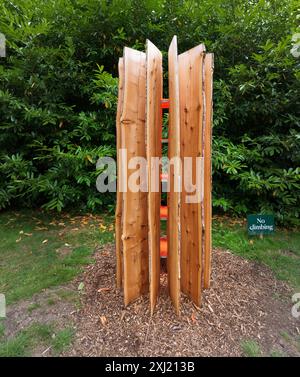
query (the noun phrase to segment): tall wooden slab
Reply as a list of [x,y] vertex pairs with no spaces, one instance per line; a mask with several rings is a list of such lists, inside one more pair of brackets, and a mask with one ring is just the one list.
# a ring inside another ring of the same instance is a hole
[[162,151],[161,144],[162,130],[161,121],[162,75],[162,53],[147,39],[146,48],[146,85],[147,89],[146,104],[146,142],[148,173],[148,219],[149,231],[148,235],[149,245],[149,268],[150,290],[150,301],[151,313],[153,313],[159,292],[160,278],[160,210],[161,200],[160,177],[160,168],[154,158],[161,158]]
[[[124,287],[124,301],[126,305],[150,290],[151,315],[153,314],[159,293],[160,277],[160,210],[161,200],[160,169],[162,129],[161,125],[162,71],[162,54],[151,42],[147,41],[146,54],[129,48],[124,48],[124,56],[119,61],[119,85],[116,121],[117,145],[118,185],[115,226],[116,232],[117,287]],[[180,295],[181,291],[191,298],[196,305],[200,306],[202,288],[208,288],[210,284],[211,262],[211,196],[212,176],[211,161],[213,54],[205,54],[205,45],[200,45],[178,56],[177,49],[177,39],[175,35],[170,45],[168,54],[169,76],[169,136],[168,157],[170,161],[168,184],[168,220],[167,224],[168,254],[167,263],[169,294],[177,315],[180,311]],[[130,183],[141,184],[145,184],[142,190],[134,190]],[[145,158],[133,164],[133,158]]]
[[[181,180],[180,172],[177,164],[170,165],[169,177],[168,210],[168,223],[167,227],[168,247],[168,254],[167,263],[168,275],[169,293],[177,314],[179,314],[180,306],[180,267],[179,269],[180,254],[180,192],[176,192],[176,188]],[[169,161],[173,158],[180,158],[180,121],[179,98],[178,58],[177,49],[177,37],[174,36],[169,48],[168,55],[169,83],[169,126],[168,139],[169,137],[168,153]]]
[[118,100],[116,120],[116,136],[117,158],[117,196],[116,201],[115,224],[115,232],[116,254],[116,283],[118,288],[122,287],[122,277],[123,273],[122,268],[122,238],[121,240],[122,232],[122,215],[123,199],[123,195],[120,189],[121,177],[121,156],[120,151],[121,145],[121,116],[123,109],[123,105],[124,73],[124,69],[123,58],[120,58],[118,65],[119,77],[118,96]]
[[[203,157],[203,110],[204,106],[203,101],[203,69],[204,45],[200,45],[179,56],[180,117],[181,147],[181,155],[183,163],[183,175],[184,179],[182,187],[181,206],[181,290],[190,297],[196,305],[200,306],[201,296],[202,239],[202,201],[200,189],[203,178],[201,166],[203,161],[199,161],[197,166],[197,157]],[[196,191],[196,178],[198,178],[198,188]],[[189,164],[187,158],[190,158]]]
[[204,121],[204,203],[204,256],[204,263],[203,284],[204,288],[210,288],[211,261],[211,249],[212,245],[211,240],[212,205],[211,193],[212,189],[211,148],[212,132],[213,100],[212,96],[213,92],[213,54],[210,53],[205,55],[204,64],[204,77],[205,109],[206,109]]
[[[124,201],[123,212],[123,233],[122,238],[123,242],[124,270],[124,301],[126,305],[144,293],[148,292],[149,286],[149,266],[148,233],[147,192],[134,192],[128,188],[123,194]],[[146,157],[145,136],[146,84],[146,54],[129,48],[124,48],[124,93],[123,112],[121,117],[122,139],[122,144],[127,151],[127,174],[129,183],[130,175],[138,171],[139,167],[128,169],[128,163],[132,157]]]

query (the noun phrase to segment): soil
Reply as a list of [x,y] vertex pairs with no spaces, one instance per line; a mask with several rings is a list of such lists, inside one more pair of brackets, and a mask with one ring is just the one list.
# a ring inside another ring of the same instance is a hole
[[[300,321],[291,316],[293,290],[285,283],[277,280],[269,268],[253,261],[246,260],[227,251],[218,249],[213,250],[212,271],[212,281],[211,288],[203,292],[201,308],[195,307],[187,297],[181,296],[181,317],[176,316],[168,295],[165,270],[161,277],[161,291],[154,315],[150,315],[148,296],[141,297],[125,309],[122,291],[115,288],[115,253],[113,243],[98,249],[95,253],[95,263],[86,267],[82,275],[70,284],[65,286],[47,290],[35,295],[29,300],[24,300],[8,307],[5,323],[5,335],[10,338],[14,336],[17,332],[33,323],[54,323],[57,329],[72,325],[76,332],[73,344],[63,355],[68,356],[236,356],[242,356],[241,342],[245,340],[254,340],[260,345],[263,354],[267,356],[275,351],[286,356],[300,356]],[[40,348],[34,351],[34,355],[51,356],[51,350]],[[79,294],[78,285],[83,287]]]
[[[57,324],[59,328],[63,328],[65,324],[70,324],[70,315],[72,315],[78,310],[78,306],[74,300],[77,289],[73,283],[66,286],[43,290],[41,293],[36,294],[30,299],[20,301],[15,304],[11,305],[7,308],[5,323],[5,337],[9,338],[13,337],[21,330],[26,328],[34,323],[49,323]],[[65,296],[70,294],[70,298],[65,299]]]
[[[293,290],[285,283],[277,280],[269,268],[255,262],[246,260],[227,251],[217,249],[213,251],[211,288],[204,291],[201,308],[195,307],[188,298],[182,296],[180,317],[176,316],[167,292],[166,273],[161,278],[162,287],[154,316],[150,316],[149,299],[146,295],[125,308],[123,304],[123,292],[115,288],[115,268],[114,245],[107,245],[95,254],[95,264],[88,266],[80,280],[84,282],[84,291],[82,309],[74,315],[77,329],[76,338],[72,348],[66,355],[94,356],[242,356],[241,340],[255,340],[260,346],[264,355],[269,355],[274,352],[289,356],[300,356],[299,344],[300,326],[299,321],[291,316],[292,298]],[[281,333],[287,334],[284,338]]]

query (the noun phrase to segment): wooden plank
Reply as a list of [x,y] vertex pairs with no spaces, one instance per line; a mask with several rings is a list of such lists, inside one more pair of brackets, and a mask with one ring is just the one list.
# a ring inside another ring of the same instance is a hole
[[[124,270],[124,304],[128,304],[149,290],[149,267],[148,238],[147,203],[147,192],[133,192],[128,187],[127,191],[123,195],[124,200],[123,217],[123,233],[122,238],[123,242]],[[121,118],[122,133],[124,134],[124,146],[127,150],[127,167],[129,160],[133,157],[146,157],[145,136],[146,84],[146,54],[129,48],[124,48],[124,55],[125,78],[124,83],[124,97],[123,112]],[[137,171],[139,167],[135,169],[127,169],[128,182],[130,175]]]
[[123,109],[123,99],[124,77],[124,69],[123,58],[120,58],[118,65],[119,76],[118,95],[118,99],[116,121],[116,136],[117,158],[117,197],[116,201],[115,224],[115,231],[116,253],[116,284],[119,289],[122,285],[122,238],[121,240],[122,232],[122,209],[123,195],[120,189],[121,177],[121,162],[120,149],[122,144],[121,141],[121,116]]
[[[170,188],[168,195],[168,222],[167,226],[168,248],[167,268],[168,272],[168,277],[169,293],[177,314],[179,314],[180,308],[180,270],[179,266],[180,254],[180,192],[176,192],[176,185],[181,181],[180,173],[176,164],[170,166],[169,176]],[[168,53],[169,83],[169,140],[168,157],[170,161],[173,158],[180,158],[180,124],[179,101],[178,59],[177,50],[177,37],[174,36],[170,45]]]
[[204,122],[204,203],[204,263],[203,286],[205,288],[210,288],[211,263],[211,252],[212,244],[211,240],[212,214],[212,201],[211,197],[212,183],[211,154],[212,132],[213,101],[212,95],[213,93],[213,54],[210,53],[205,55],[204,64],[204,76],[205,108],[206,110]]
[[[181,144],[181,152],[182,162],[186,157],[190,158],[190,166],[185,165],[187,159],[183,164],[183,175],[184,179],[183,183],[181,201],[181,256],[180,260],[181,270],[181,290],[190,297],[198,307],[201,301],[201,276],[202,254],[202,204],[200,201],[200,192],[195,190],[196,180],[196,173],[201,174],[200,166],[196,167],[196,157],[203,157],[203,95],[202,80],[203,58],[204,45],[201,44],[179,56],[180,117]],[[188,173],[190,173],[190,179],[188,179]]]
[[151,314],[153,314],[159,291],[160,281],[160,215],[161,193],[159,178],[160,176],[160,168],[153,159],[153,157],[161,158],[162,118],[161,108],[162,88],[162,53],[147,39],[146,48],[146,85],[147,89],[146,110],[146,141],[148,172],[148,216],[149,232],[148,236],[149,244],[149,259],[150,299]]

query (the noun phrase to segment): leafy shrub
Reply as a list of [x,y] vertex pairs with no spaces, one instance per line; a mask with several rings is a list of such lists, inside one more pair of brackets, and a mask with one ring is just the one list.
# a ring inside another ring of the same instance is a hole
[[147,37],[162,50],[165,63],[169,43],[174,34],[178,35],[180,52],[204,41],[208,50],[215,52],[213,158],[213,203],[214,209],[243,215],[250,211],[274,212],[280,221],[299,222],[299,104],[299,60],[290,53],[293,34],[299,30],[297,0],[255,0],[250,2],[222,0],[191,1],[141,0],[76,0],[3,0],[0,5],[0,31],[5,34],[7,41],[7,58],[0,59],[0,208],[35,206],[58,210],[75,206],[79,209],[96,210],[113,205],[114,195],[101,195],[95,188],[96,175],[95,164],[99,156],[115,156],[115,117],[117,89],[117,63],[125,45],[142,50]]

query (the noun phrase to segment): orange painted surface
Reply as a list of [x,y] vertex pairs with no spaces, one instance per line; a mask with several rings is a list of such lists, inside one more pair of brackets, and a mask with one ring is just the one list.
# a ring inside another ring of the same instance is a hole
[[168,207],[166,206],[161,206],[160,209],[160,218],[163,219],[167,219],[168,215]]
[[162,181],[167,181],[168,179],[168,174],[166,173],[162,173],[160,176]]
[[168,249],[167,237],[161,237],[160,240],[160,254],[161,258],[165,258],[167,257]]
[[168,109],[169,107],[169,99],[161,99],[161,108],[164,109]]

